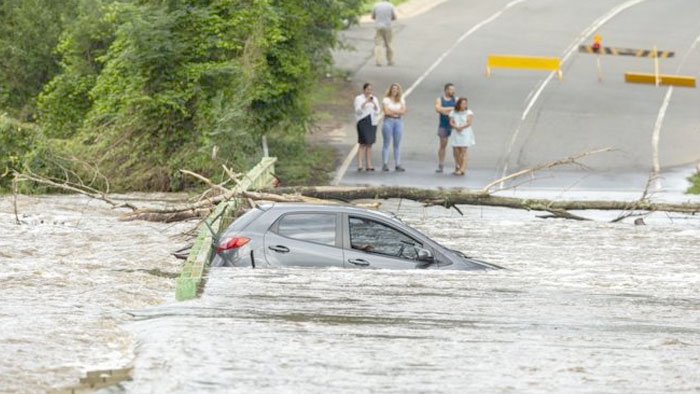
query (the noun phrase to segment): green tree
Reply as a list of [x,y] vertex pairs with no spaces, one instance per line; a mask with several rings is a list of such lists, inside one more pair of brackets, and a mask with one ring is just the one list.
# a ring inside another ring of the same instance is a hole
[[0,107],[17,116],[29,117],[34,111],[33,100],[43,87],[59,70],[58,57],[54,50],[65,23],[71,19],[76,4],[75,0],[1,0],[0,5],[0,74]]
[[48,137],[55,138],[69,138],[80,128],[87,113],[93,105],[89,93],[94,87],[103,65],[99,60],[107,51],[114,38],[114,24],[110,22],[106,16],[111,10],[110,2],[102,0],[79,0],[76,18],[66,25],[57,45],[56,52],[60,57],[61,72],[45,85],[37,101],[42,127]]
[[10,188],[13,171],[21,171],[24,158],[31,152],[35,145],[35,140],[40,133],[38,129],[35,125],[21,122],[11,118],[4,114],[0,113],[0,190]]
[[[310,118],[309,95],[319,75],[325,72],[330,63],[330,50],[336,43],[336,31],[359,9],[359,0],[65,0],[55,3],[64,6],[70,3],[76,8],[53,15],[65,15],[53,21],[52,39],[45,42],[45,47],[29,57],[38,64],[40,59],[49,71],[39,79],[25,74],[24,79],[38,83],[21,98],[15,93],[3,96],[20,107],[33,102],[36,93],[41,89],[37,102],[43,136],[51,141],[36,145],[38,150],[27,157],[31,164],[51,171],[49,157],[55,156],[55,161],[73,157],[96,164],[117,189],[178,190],[188,186],[177,170],[187,168],[217,178],[222,163],[242,171],[259,159],[261,134],[285,143],[271,144],[271,148],[284,147],[284,161],[306,154],[303,139]],[[21,0],[11,0],[14,20],[26,20],[21,30],[35,31]],[[12,72],[14,65],[0,70],[3,82],[16,77]],[[4,91],[8,91],[25,85],[4,83]],[[36,8],[42,1],[26,0]],[[0,50],[8,50],[5,42]]]
[[[246,48],[265,46],[265,32],[256,33],[257,25],[253,21],[262,22],[269,13],[266,2],[244,5],[242,1],[222,0],[198,7],[186,7],[178,2],[116,3],[103,17],[115,26],[114,38],[106,52],[96,59],[102,65],[86,100],[90,105],[79,133],[71,146],[72,151],[89,152],[92,160],[102,163],[107,174],[126,180],[123,174],[129,174],[131,178],[123,186],[130,188],[141,185],[147,188],[166,189],[180,188],[178,169],[185,166],[207,173],[216,166],[207,163],[213,147],[218,146],[224,162],[247,165],[246,152],[253,150],[251,134],[247,133],[250,79],[255,73],[256,62]],[[64,81],[80,79],[65,73]]]
[[280,36],[265,53],[266,67],[261,75],[252,108],[259,120],[260,132],[267,132],[279,128],[294,132],[300,132],[307,129],[306,124],[309,120],[309,92],[316,80],[332,64],[331,50],[337,43],[336,33],[352,15],[356,13],[361,4],[361,0],[302,0],[296,1],[270,0],[278,23]]

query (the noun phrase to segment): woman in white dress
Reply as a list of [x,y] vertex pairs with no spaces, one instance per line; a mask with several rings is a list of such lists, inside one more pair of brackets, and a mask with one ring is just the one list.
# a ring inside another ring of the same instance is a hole
[[465,98],[460,98],[457,102],[454,109],[449,115],[450,123],[453,132],[450,137],[450,144],[453,148],[455,164],[455,170],[452,174],[463,176],[467,168],[467,149],[475,144],[475,139],[472,127],[474,115],[472,111],[468,109],[468,100]]

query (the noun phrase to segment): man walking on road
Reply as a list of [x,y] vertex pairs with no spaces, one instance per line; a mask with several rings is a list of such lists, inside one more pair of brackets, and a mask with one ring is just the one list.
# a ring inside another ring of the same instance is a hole
[[435,109],[439,116],[438,137],[439,135],[438,166],[437,173],[442,173],[444,168],[444,163],[447,144],[452,130],[449,117],[455,106],[458,98],[455,95],[455,86],[451,83],[447,83],[444,87],[444,91],[443,95],[435,100]]
[[376,33],[375,40],[375,51],[376,65],[381,66],[381,57],[382,43],[385,48],[388,65],[390,66],[394,64],[393,59],[393,51],[391,47],[392,35],[392,21],[396,20],[396,13],[394,7],[389,0],[382,0],[374,5],[372,13],[372,18],[375,22]]

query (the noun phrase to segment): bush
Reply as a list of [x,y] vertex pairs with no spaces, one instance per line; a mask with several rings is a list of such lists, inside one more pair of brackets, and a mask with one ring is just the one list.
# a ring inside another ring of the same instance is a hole
[[692,194],[700,194],[700,172],[699,172],[688,178],[689,180],[692,184],[689,188],[687,192],[687,193]]
[[335,151],[330,147],[310,144],[303,138],[297,138],[293,136],[274,136],[269,143],[270,155],[277,157],[276,174],[281,181],[281,186],[294,186],[303,185],[310,186],[327,184],[329,175],[335,166]]
[[8,191],[11,187],[13,171],[22,171],[24,159],[35,147],[37,137],[40,133],[38,129],[35,125],[24,123],[11,118],[5,114],[0,114],[0,191]]

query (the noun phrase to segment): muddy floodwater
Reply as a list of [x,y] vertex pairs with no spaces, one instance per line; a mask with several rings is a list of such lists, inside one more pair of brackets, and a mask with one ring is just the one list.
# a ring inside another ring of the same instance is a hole
[[[195,223],[166,224],[141,222],[119,222],[118,213],[103,203],[82,197],[62,196],[20,197],[17,206],[21,225],[17,225],[11,197],[3,196],[0,200],[0,393],[43,393],[48,390],[75,384],[88,370],[118,368],[130,363],[134,356],[135,341],[120,325],[132,318],[127,311],[173,300],[174,281],[171,277],[179,272],[180,262],[169,254],[186,243],[179,234],[192,227]],[[149,195],[132,198],[173,198],[169,196]],[[135,203],[141,205],[154,203],[141,200]]]
[[464,215],[441,208],[422,208],[416,203],[391,201],[382,205],[439,242],[509,269],[487,272],[413,271],[408,272],[329,269],[211,269],[202,298],[180,303],[172,301],[173,280],[138,271],[129,273],[120,269],[154,268],[177,273],[179,263],[167,254],[182,243],[175,235],[192,223],[175,228],[162,224],[117,222],[107,208],[85,220],[76,205],[72,214],[66,201],[59,216],[42,216],[46,221],[13,228],[7,200],[2,200],[0,331],[2,392],[31,392],[79,379],[79,373],[95,368],[134,365],[133,380],[102,392],[117,393],[502,393],[656,393],[700,391],[700,217],[658,214],[646,218],[647,226],[633,226],[631,219],[615,224],[606,222],[617,213],[583,213],[597,219],[589,222],[536,219],[536,213],[493,208],[461,207]]

